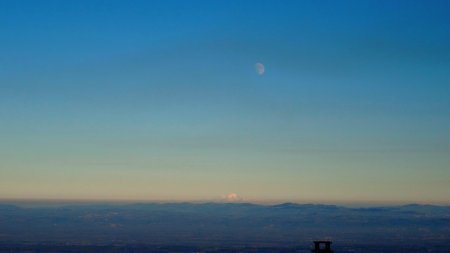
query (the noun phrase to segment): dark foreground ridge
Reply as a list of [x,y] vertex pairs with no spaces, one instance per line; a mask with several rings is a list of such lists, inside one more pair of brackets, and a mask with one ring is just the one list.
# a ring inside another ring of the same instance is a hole
[[369,208],[351,208],[331,205],[295,204],[290,203],[269,206],[244,203],[205,203],[201,204],[183,203],[160,204],[156,203],[126,204],[125,205],[107,204],[20,207],[15,205],[0,205],[0,252],[311,252],[311,241],[317,238],[329,238],[333,240],[334,253],[356,252],[450,252],[450,206],[415,205]]
[[[240,253],[242,252],[255,253],[259,252],[264,253],[311,253],[311,248],[303,245],[289,247],[279,246],[275,247],[261,246],[208,246],[176,245],[156,245],[136,244],[114,245],[77,245],[38,243],[33,244],[23,243],[2,243],[0,246],[0,253],[13,252],[18,253],[39,253],[43,252],[78,253],[146,253],[150,252],[155,253],[190,253],[194,252],[227,253]],[[414,246],[404,247],[406,246],[378,245],[357,245],[352,244],[348,245],[336,245],[333,249],[335,253],[349,253],[353,252],[370,253],[392,253],[403,252],[414,253],[433,252],[448,253],[448,247],[438,247],[430,245]]]

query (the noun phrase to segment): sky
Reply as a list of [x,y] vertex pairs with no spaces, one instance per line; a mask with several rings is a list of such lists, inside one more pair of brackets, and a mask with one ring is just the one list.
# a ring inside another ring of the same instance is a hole
[[[82,1],[48,1],[0,0],[0,199],[64,199],[178,201],[325,202],[430,203],[449,204],[450,177],[450,1],[311,1],[237,1],[233,0],[201,1]],[[258,63],[265,65],[264,73],[254,67]]]

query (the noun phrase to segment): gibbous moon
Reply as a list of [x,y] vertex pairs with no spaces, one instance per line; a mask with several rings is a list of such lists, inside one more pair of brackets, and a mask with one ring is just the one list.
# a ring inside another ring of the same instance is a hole
[[260,64],[259,62],[255,64],[255,69],[258,75],[263,75],[265,71],[265,67],[261,62]]

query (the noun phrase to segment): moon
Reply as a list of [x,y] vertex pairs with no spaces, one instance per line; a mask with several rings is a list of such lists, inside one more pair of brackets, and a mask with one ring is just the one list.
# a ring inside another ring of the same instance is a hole
[[265,72],[265,66],[263,64],[258,62],[258,63],[255,64],[255,69],[258,75],[263,75]]

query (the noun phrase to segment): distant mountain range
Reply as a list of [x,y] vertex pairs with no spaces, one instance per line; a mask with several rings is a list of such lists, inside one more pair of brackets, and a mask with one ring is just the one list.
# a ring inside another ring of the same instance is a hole
[[99,204],[69,205],[53,207],[23,207],[7,204],[0,204],[0,243],[22,242],[33,243],[65,243],[89,245],[122,244],[173,244],[214,246],[219,245],[246,246],[258,245],[275,246],[292,246],[308,244],[314,239],[331,239],[342,244],[367,245],[377,244],[388,245],[428,245],[450,248],[450,206],[419,205],[415,204],[399,206],[360,208],[353,208],[331,205],[285,203],[276,205],[261,205],[246,203],[139,203],[135,204]]

